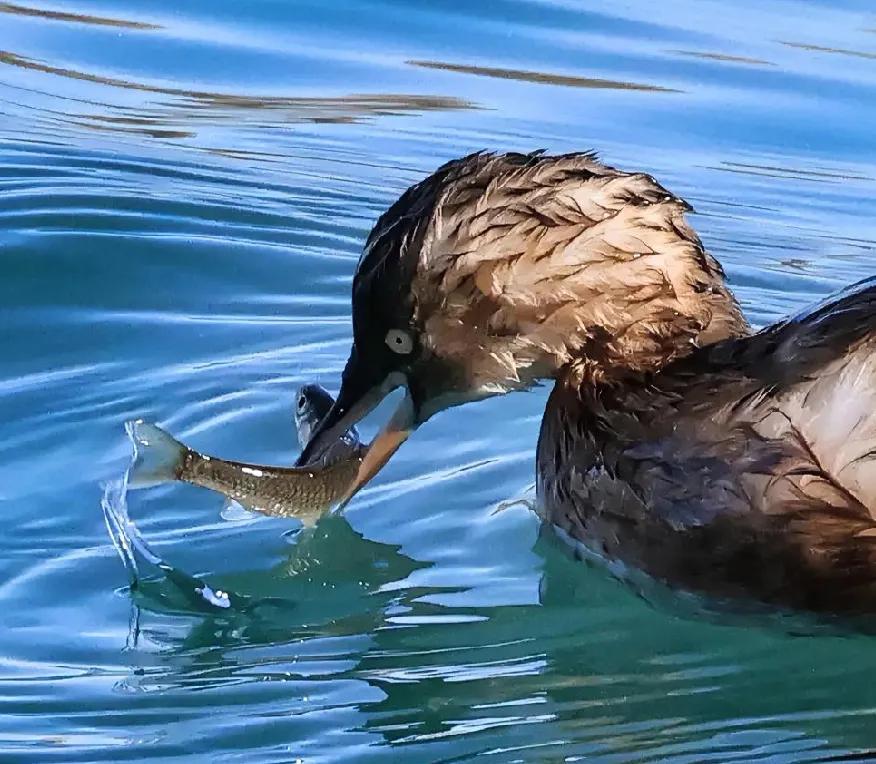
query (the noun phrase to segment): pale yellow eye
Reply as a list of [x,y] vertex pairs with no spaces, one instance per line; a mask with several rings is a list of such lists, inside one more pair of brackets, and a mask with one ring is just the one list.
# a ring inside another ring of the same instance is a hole
[[411,353],[414,345],[412,336],[408,332],[398,329],[391,329],[386,333],[385,341],[388,347],[394,352],[401,355],[406,355]]

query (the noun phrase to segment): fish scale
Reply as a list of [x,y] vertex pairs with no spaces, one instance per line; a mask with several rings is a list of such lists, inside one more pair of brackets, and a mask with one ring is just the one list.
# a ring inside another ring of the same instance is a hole
[[[344,500],[357,474],[367,448],[360,443],[355,428],[349,431],[326,451],[325,455],[312,463],[296,467],[268,466],[228,460],[201,453],[187,446],[156,425],[141,421],[127,423],[126,428],[134,446],[134,458],[130,474],[131,485],[142,487],[173,481],[181,481],[221,493],[250,510],[275,517],[296,518],[308,525]],[[331,407],[334,401],[330,394],[318,385],[309,384],[302,387],[298,394],[295,421],[302,448],[317,425]]]

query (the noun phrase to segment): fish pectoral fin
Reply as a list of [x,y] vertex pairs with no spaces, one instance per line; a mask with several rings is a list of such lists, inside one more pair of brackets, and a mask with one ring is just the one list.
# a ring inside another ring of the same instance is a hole
[[311,528],[315,527],[318,521],[325,513],[321,512],[309,512],[305,513],[299,514],[295,516],[302,524],[303,528]]
[[270,502],[263,506],[253,503],[227,498],[221,513],[222,519],[233,522],[239,522],[253,519],[259,516],[277,518],[287,520],[297,520],[306,528],[312,528],[325,513],[323,510],[293,511],[287,506],[274,507]]
[[490,516],[494,516],[509,509],[519,506],[529,510],[533,512],[537,512],[537,506],[534,500],[526,498],[519,498],[517,499],[506,500],[498,503],[495,508],[491,511]]
[[231,522],[240,522],[254,519],[258,513],[254,508],[246,506],[245,504],[231,498],[226,498],[220,513],[221,519]]

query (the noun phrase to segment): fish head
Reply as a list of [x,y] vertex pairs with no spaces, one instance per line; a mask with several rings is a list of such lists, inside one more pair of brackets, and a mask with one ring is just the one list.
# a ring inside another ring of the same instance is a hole
[[[294,417],[300,448],[304,451],[320,423],[331,410],[335,400],[328,391],[319,384],[309,383],[300,387],[296,397]],[[323,453],[318,455],[317,459],[325,464],[332,463],[348,458],[359,449],[360,441],[357,429],[352,426]]]

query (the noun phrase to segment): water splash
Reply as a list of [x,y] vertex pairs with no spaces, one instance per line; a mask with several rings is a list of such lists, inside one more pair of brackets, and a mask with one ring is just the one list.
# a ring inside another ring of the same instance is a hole
[[127,505],[128,471],[123,477],[106,485],[101,503],[108,534],[121,559],[130,579],[132,592],[138,589],[143,578],[151,573],[162,575],[189,599],[224,609],[232,608],[232,601],[246,599],[226,591],[214,589],[203,580],[178,569],[168,563],[152,549],[128,514]]
[[242,618],[244,623],[269,623],[276,617],[296,608],[295,601],[285,598],[255,596],[233,592],[212,586],[202,578],[185,572],[164,559],[143,536],[128,512],[127,497],[133,468],[137,458],[137,445],[130,428],[125,428],[132,447],[130,464],[122,476],[104,485],[101,506],[108,535],[121,560],[129,579],[129,591],[132,597],[132,612],[127,645],[129,649],[135,648],[138,642],[141,603],[149,610],[157,605],[159,610],[166,610],[168,606],[177,612],[193,615],[224,614],[237,623]]

